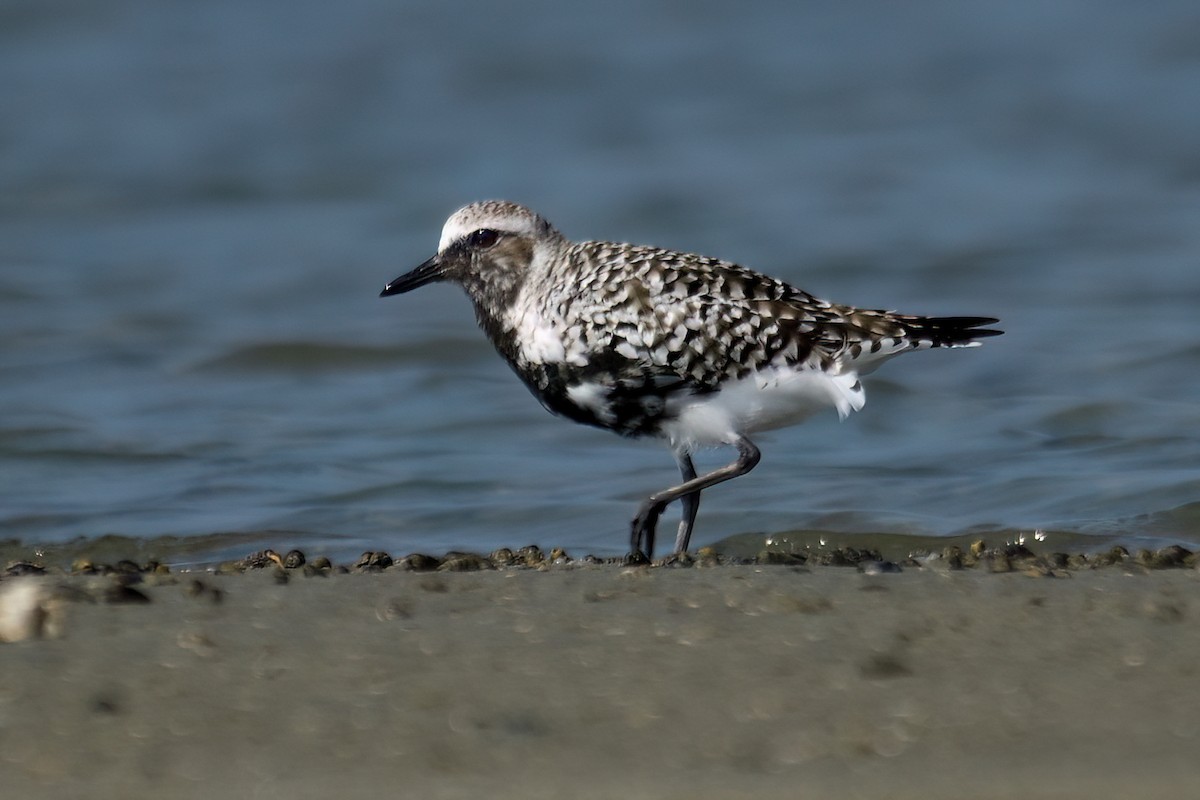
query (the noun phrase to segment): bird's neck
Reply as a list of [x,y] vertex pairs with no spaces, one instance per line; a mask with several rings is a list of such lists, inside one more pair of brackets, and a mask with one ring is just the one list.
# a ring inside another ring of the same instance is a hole
[[505,303],[499,304],[493,302],[494,297],[480,298],[469,292],[474,308],[477,322],[499,353],[511,364],[516,364],[518,347],[509,311],[516,296],[515,290]]

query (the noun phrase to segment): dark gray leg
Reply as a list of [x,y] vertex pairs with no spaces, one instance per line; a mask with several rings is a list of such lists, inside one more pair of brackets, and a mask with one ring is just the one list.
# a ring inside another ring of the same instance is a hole
[[[675,553],[682,553],[687,550],[698,510],[700,498],[700,490],[681,496],[682,513],[675,545]],[[689,454],[685,452],[680,452],[675,454],[684,484],[695,479],[697,475],[693,462]]]
[[738,437],[732,444],[737,448],[739,455],[735,461],[708,474],[686,480],[681,484],[650,496],[641,505],[632,523],[630,561],[636,562],[646,558],[652,557],[657,520],[667,505],[677,499],[691,495],[696,495],[704,489],[747,473],[759,462],[761,455],[757,447],[745,437]]

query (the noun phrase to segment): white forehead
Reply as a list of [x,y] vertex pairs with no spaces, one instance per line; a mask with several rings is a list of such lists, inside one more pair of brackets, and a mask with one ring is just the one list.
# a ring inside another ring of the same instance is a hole
[[549,225],[539,215],[520,205],[505,201],[484,201],[465,206],[450,216],[443,228],[438,248],[439,253],[444,251],[450,244],[479,229],[489,229],[531,237],[535,237],[549,230]]

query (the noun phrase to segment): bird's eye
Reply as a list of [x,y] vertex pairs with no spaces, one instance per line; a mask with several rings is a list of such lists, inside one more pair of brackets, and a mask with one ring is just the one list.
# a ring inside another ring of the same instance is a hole
[[472,247],[483,249],[489,248],[496,244],[499,238],[499,234],[496,230],[490,229],[479,229],[470,234],[469,238],[469,242]]

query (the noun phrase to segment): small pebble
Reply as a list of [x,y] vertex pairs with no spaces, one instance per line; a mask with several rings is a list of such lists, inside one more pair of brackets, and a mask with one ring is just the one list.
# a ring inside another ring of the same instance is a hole
[[545,555],[537,545],[528,545],[517,550],[517,556],[518,560],[528,566],[536,566],[541,564],[545,559]]
[[451,552],[446,555],[437,568],[438,571],[473,571],[494,569],[492,562],[481,555],[472,553]]
[[495,567],[500,568],[513,566],[518,563],[518,559],[515,553],[509,548],[505,547],[492,552],[489,557]]
[[404,571],[424,572],[436,570],[439,565],[439,560],[432,556],[416,553],[412,553],[401,558],[394,566]]
[[151,601],[149,596],[126,581],[119,578],[108,583],[97,592],[97,598],[103,602],[112,604],[127,603],[143,604]]
[[393,561],[389,554],[383,551],[375,552],[368,551],[363,553],[355,564],[355,568],[361,571],[380,571],[388,568],[393,565]]
[[0,585],[0,642],[14,642],[46,636],[55,637],[61,634],[63,612],[61,603],[54,599],[50,591],[41,581],[29,578],[23,578]]
[[43,566],[26,561],[13,561],[8,564],[3,573],[5,577],[13,577],[43,575],[46,571]]
[[199,579],[193,579],[185,584],[184,589],[184,593],[189,597],[200,599],[205,599],[214,604],[218,604],[222,602],[224,598],[224,591]]

